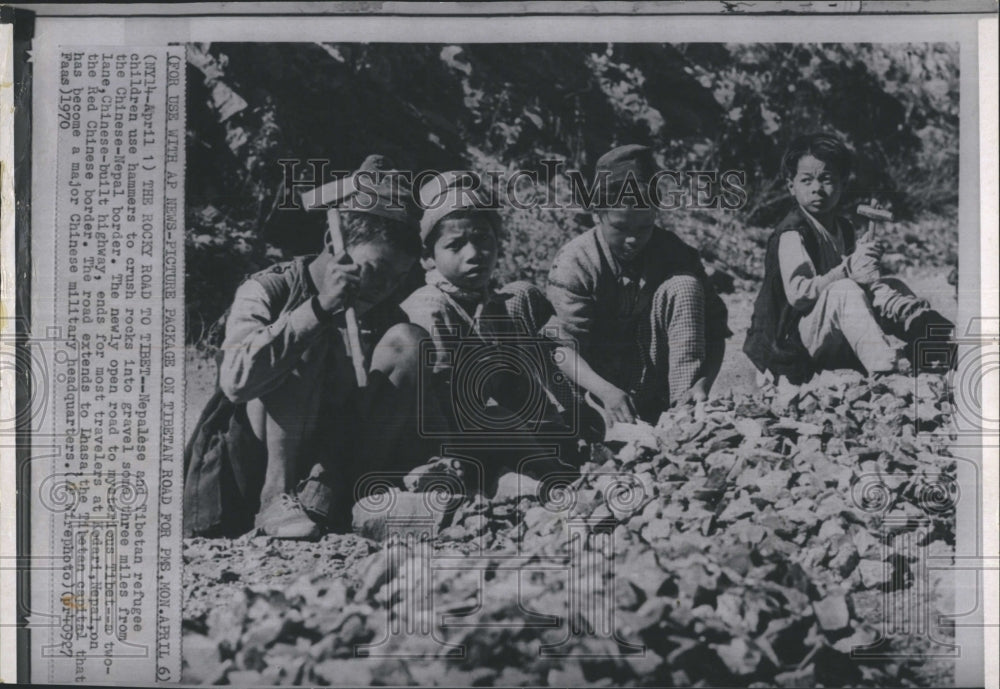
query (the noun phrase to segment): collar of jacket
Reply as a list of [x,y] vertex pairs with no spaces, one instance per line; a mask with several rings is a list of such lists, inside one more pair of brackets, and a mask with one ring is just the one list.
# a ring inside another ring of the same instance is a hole
[[614,277],[619,280],[626,276],[639,282],[647,275],[649,263],[654,254],[652,250],[666,231],[655,225],[652,234],[648,243],[640,253],[639,259],[635,264],[636,269],[634,275],[626,275],[621,264],[614,255],[607,242],[599,225],[593,228],[596,237],[598,246],[601,252],[605,257]]

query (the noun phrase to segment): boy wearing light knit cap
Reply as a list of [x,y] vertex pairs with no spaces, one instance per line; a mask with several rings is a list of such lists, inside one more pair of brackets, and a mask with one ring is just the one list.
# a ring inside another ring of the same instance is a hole
[[[435,345],[433,372],[437,394],[450,420],[464,411],[494,415],[501,426],[535,423],[542,417],[557,424],[559,404],[551,391],[554,367],[551,363],[551,351],[542,351],[538,345],[549,346],[539,333],[552,314],[552,308],[538,287],[520,280],[495,290],[492,285],[504,234],[498,210],[474,173],[454,170],[436,176],[420,188],[419,199],[424,212],[421,221],[422,259],[426,283],[400,304],[412,323],[430,332]],[[483,369],[484,388],[457,392],[450,388],[457,362],[452,354],[461,343],[497,345],[508,365],[493,367],[490,361],[480,355],[487,350],[471,350],[478,359],[468,362],[470,370]],[[461,404],[475,404],[486,400],[488,407],[477,411],[453,408]],[[529,401],[541,395],[545,398],[540,405]],[[526,349],[516,351],[523,342]]]

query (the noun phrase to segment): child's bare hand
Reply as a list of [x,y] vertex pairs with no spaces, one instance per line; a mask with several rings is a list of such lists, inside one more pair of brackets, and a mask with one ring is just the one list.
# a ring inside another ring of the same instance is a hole
[[858,242],[851,257],[860,257],[869,258],[876,261],[880,260],[886,249],[886,243],[879,240],[863,240]]
[[870,241],[859,241],[854,251],[848,258],[846,264],[848,277],[859,284],[868,285],[880,278],[879,261],[884,249],[880,242]]
[[321,308],[331,314],[350,306],[357,295],[360,282],[360,268],[357,264],[330,261],[317,284],[318,294],[317,298]]
[[695,404],[703,402],[708,399],[708,392],[709,388],[707,379],[703,377],[698,379],[679,401],[683,404]]
[[865,287],[870,286],[881,279],[881,274],[877,267],[853,278],[857,284]]
[[608,390],[602,391],[599,397],[603,407],[606,425],[610,426],[617,422],[628,423],[634,423],[635,419],[635,414],[630,396],[625,392],[613,386],[609,386]]

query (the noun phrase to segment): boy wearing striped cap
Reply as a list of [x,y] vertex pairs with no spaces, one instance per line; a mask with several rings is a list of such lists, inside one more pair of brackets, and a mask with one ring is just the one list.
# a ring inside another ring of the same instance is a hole
[[[496,417],[497,429],[551,428],[562,424],[559,404],[553,390],[553,375],[557,373],[551,361],[551,345],[540,336],[541,329],[553,312],[542,291],[528,282],[517,281],[495,290],[493,282],[504,234],[498,210],[474,173],[455,171],[437,175],[420,188],[420,205],[425,209],[421,220],[422,260],[426,283],[400,304],[412,323],[431,333],[435,348],[432,384],[448,425],[465,412]],[[463,343],[471,343],[474,360],[454,358]],[[452,388],[453,376],[466,380],[476,389]],[[494,344],[500,357],[491,360],[486,349],[476,347],[481,344]],[[478,409],[463,409],[460,405],[474,405]],[[492,367],[502,358],[507,364]]]

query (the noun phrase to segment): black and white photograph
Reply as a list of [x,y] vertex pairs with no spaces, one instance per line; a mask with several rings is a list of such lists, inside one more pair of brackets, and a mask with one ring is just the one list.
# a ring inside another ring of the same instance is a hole
[[988,686],[984,665],[997,559],[982,528],[996,512],[996,492],[983,479],[998,429],[987,404],[996,378],[995,315],[984,308],[988,196],[980,185],[981,69],[974,24],[951,16],[682,17],[587,14],[545,17],[409,16],[406,8],[374,25],[358,16],[224,21],[132,18],[104,41],[63,24],[34,56],[33,137],[32,177],[30,375],[38,389],[17,467],[29,513],[18,542],[55,563],[23,575],[32,613],[19,614],[18,675],[39,682],[226,684],[236,686],[862,687]]
[[[920,605],[935,619],[948,609],[938,579],[916,580],[914,566],[954,551],[955,457],[915,433],[944,424],[949,348],[956,318],[959,66],[955,44],[258,44],[188,45],[186,272],[188,456],[185,477],[185,637],[203,663],[185,655],[190,680],[265,683],[519,685],[937,685],[951,682],[953,637],[949,624],[932,623],[925,638],[885,638],[880,627],[895,606]],[[299,190],[327,189],[319,210],[304,207]],[[342,196],[338,181],[365,178],[365,190]]]

